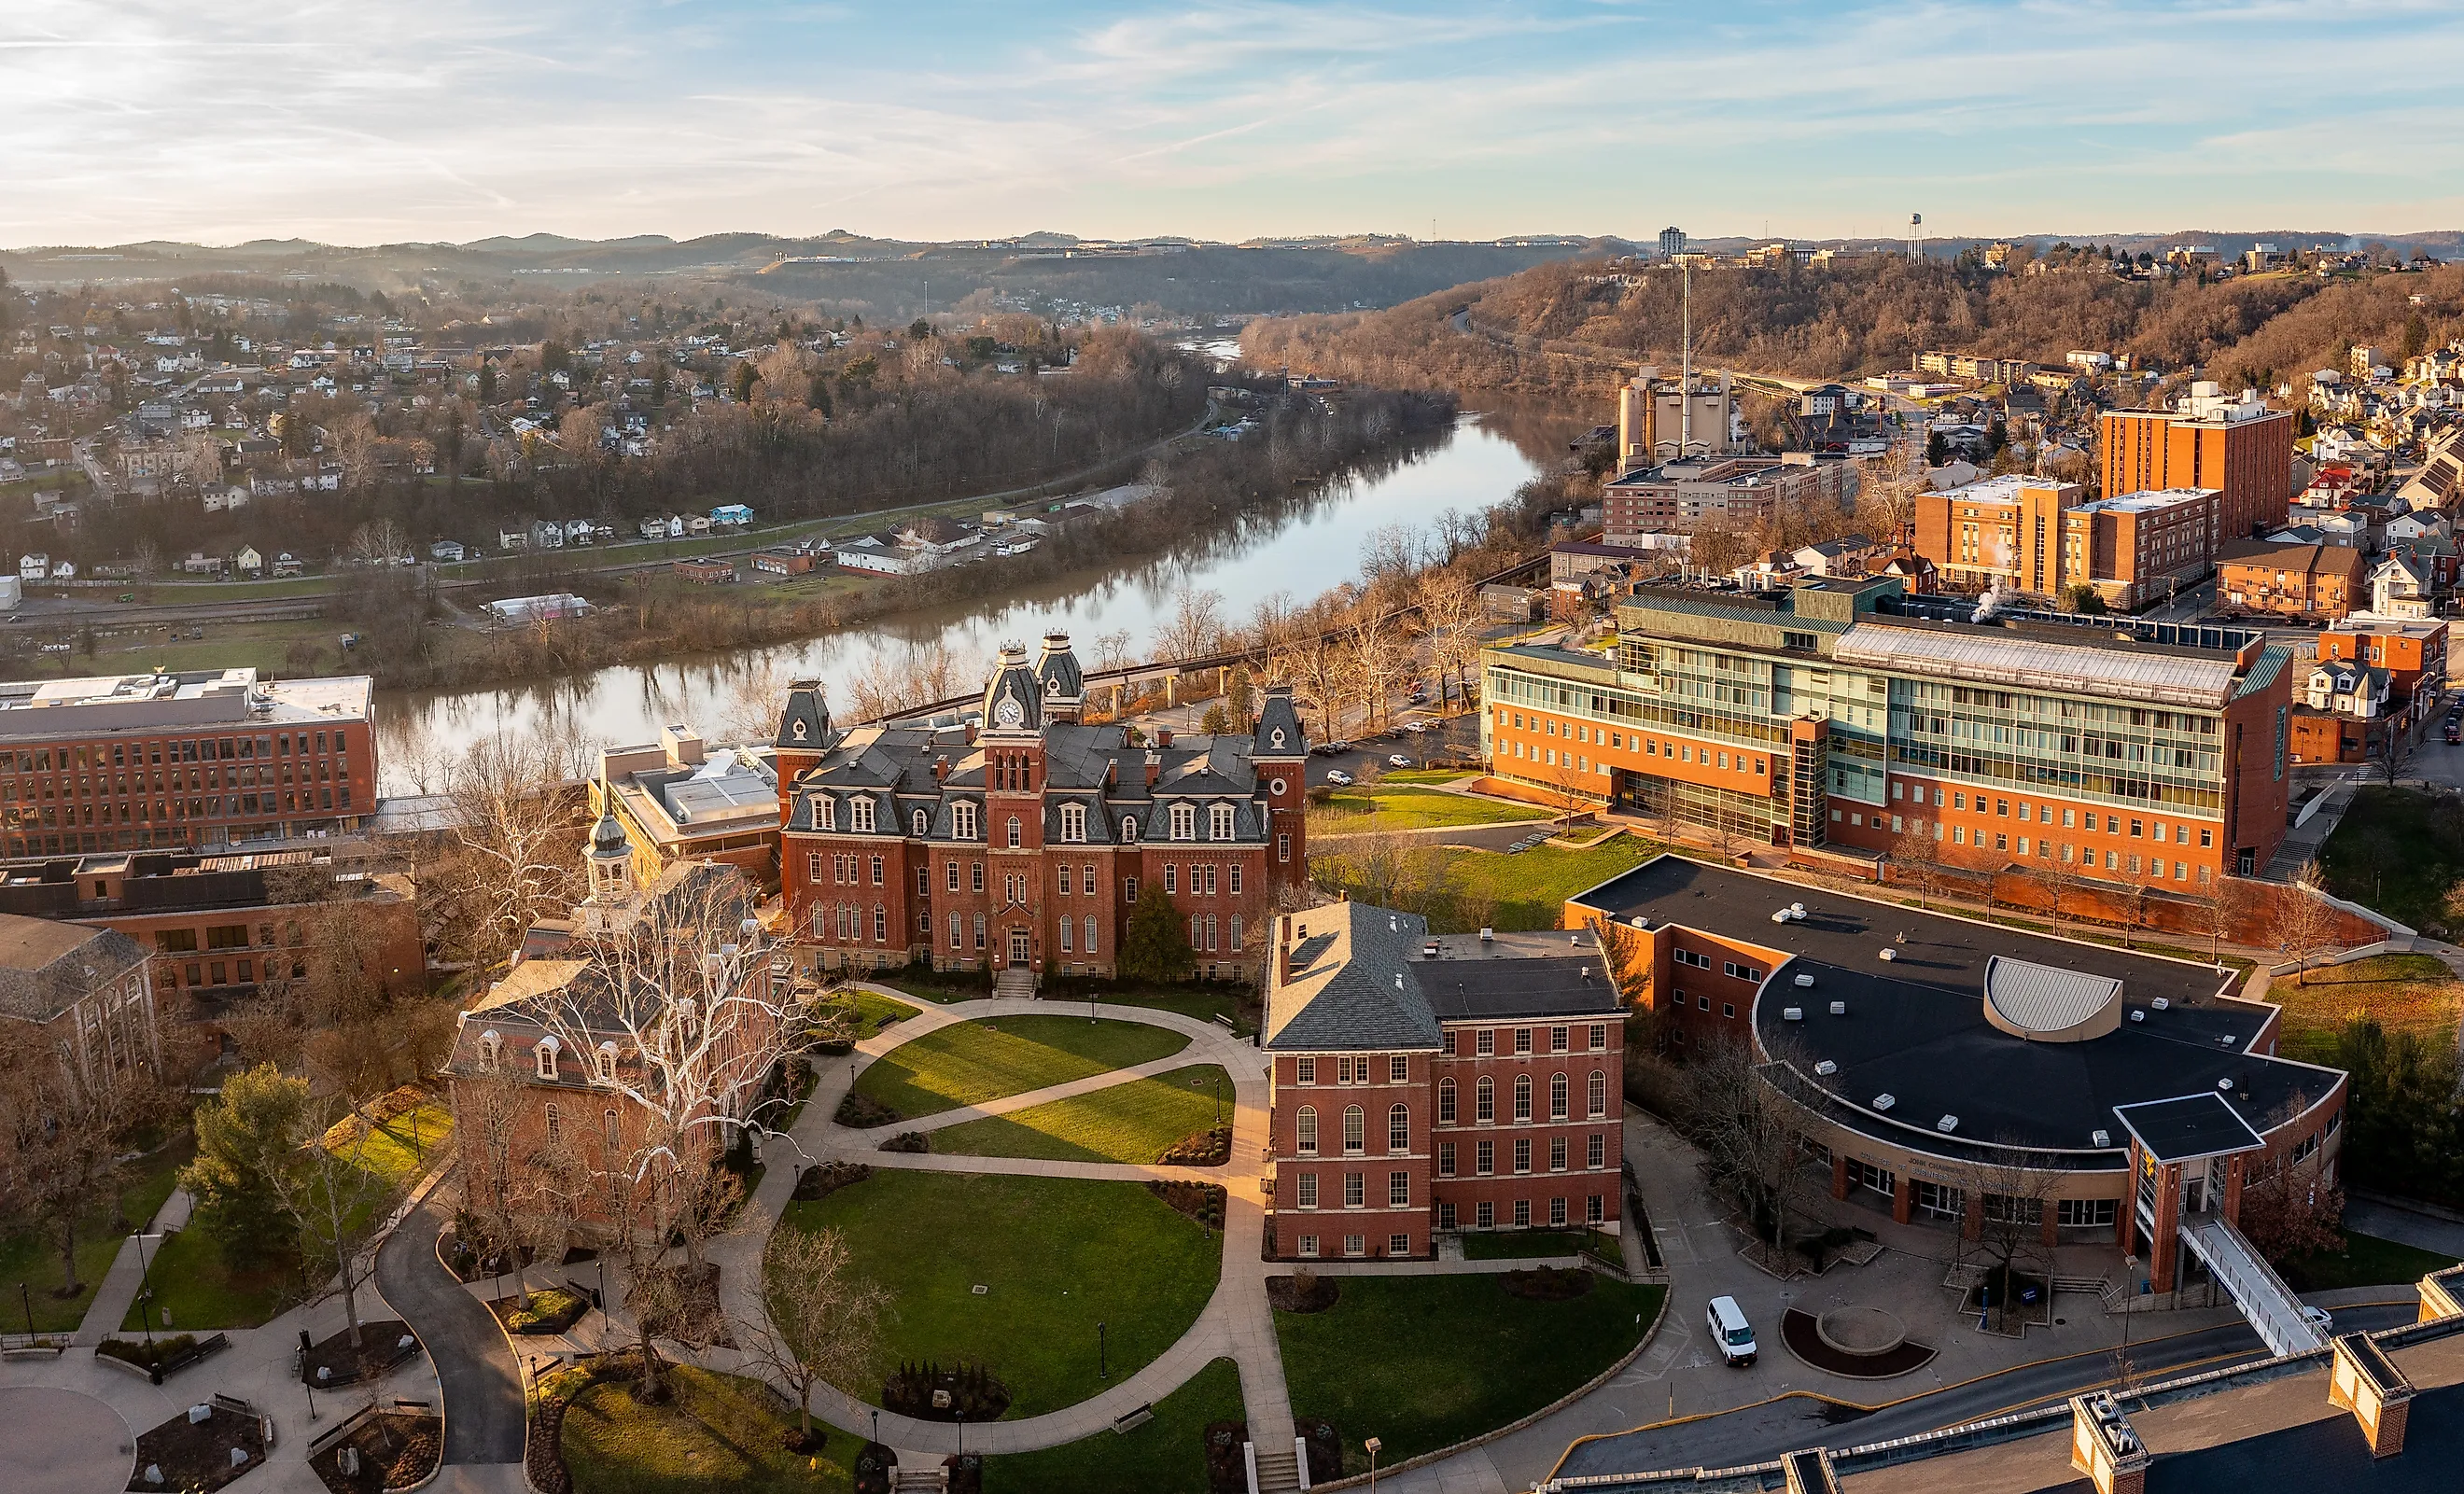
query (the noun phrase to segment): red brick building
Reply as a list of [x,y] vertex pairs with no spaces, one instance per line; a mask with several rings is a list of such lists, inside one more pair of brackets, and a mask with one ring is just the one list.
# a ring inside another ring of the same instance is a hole
[[1051,634],[1031,665],[1022,645],[1005,646],[977,719],[957,725],[886,724],[841,731],[831,724],[817,681],[793,685],[775,745],[781,824],[781,886],[797,941],[815,950],[822,969],[880,969],[927,960],[935,968],[1078,976],[1111,977],[1133,905],[1160,896],[1184,922],[1199,975],[1222,978],[1253,977],[1262,965],[1267,924],[1282,891],[1307,881],[1304,773],[1309,748],[1287,688],[1265,692],[1255,735],[1186,737],[1159,732],[1153,745],[1132,746],[1122,726],[1082,724],[1083,678],[1066,635]]
[[2221,534],[2228,538],[2267,532],[2285,520],[2292,494],[2291,462],[2295,417],[2292,412],[2272,410],[2253,395],[2229,400],[2215,384],[2201,380],[2175,411],[2112,410],[2100,417],[2102,491],[2109,495],[2161,489],[2211,489],[2219,491]]
[[1272,1061],[1273,1253],[1279,1258],[1432,1258],[1435,1233],[1461,1230],[1619,1228],[1623,1015],[1613,979],[1588,938],[1573,948],[1539,936],[1430,936],[1420,917],[1348,901],[1278,917],[1263,1043]]
[[2368,604],[2367,558],[2356,547],[2322,544],[2278,543],[2246,539],[2228,542],[2219,553],[2218,604],[2230,609],[2296,618],[2336,620]]

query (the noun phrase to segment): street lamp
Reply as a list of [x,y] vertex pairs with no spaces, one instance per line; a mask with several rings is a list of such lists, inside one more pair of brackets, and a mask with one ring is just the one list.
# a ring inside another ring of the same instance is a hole
[[27,1322],[27,1329],[30,1341],[34,1334],[34,1328],[31,1306],[31,1299],[28,1283],[20,1282],[21,1297]]
[[1099,1356],[1099,1379],[1109,1379],[1106,1352],[1106,1325],[1100,1320],[1098,1324]]
[[141,1286],[138,1302],[141,1317],[141,1324],[149,1351],[151,1346],[150,1267],[146,1262],[142,1232],[132,1232],[141,1259]]
[[1364,1445],[1370,1460],[1370,1476],[1369,1490],[1374,1494],[1376,1476],[1376,1457],[1382,1449],[1382,1442],[1378,1438],[1371,1437],[1366,1439]]

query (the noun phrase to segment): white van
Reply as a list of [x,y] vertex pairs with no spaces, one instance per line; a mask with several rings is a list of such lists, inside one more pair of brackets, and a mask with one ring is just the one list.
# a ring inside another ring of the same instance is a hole
[[1727,1363],[1733,1367],[1752,1366],[1757,1356],[1757,1346],[1751,1329],[1740,1307],[1732,1297],[1723,1295],[1711,1300],[1706,1310],[1706,1328]]

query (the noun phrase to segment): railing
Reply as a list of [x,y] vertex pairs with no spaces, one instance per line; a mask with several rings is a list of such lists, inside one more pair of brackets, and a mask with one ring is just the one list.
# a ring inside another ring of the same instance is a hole
[[2299,1299],[2231,1223],[2217,1216],[2207,1216],[2182,1226],[2181,1238],[2216,1276],[2275,1355],[2283,1355],[2315,1351],[2324,1347],[2325,1340],[2306,1317]]

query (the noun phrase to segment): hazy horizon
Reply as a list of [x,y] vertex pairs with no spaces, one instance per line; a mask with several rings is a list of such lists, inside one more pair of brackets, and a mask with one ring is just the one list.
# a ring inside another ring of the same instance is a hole
[[1710,11],[1667,0],[1537,0],[1519,6],[1242,0],[1007,8],[936,0],[889,10],[835,4],[545,0],[517,13],[466,0],[275,10],[225,0],[34,0],[0,22],[0,158],[11,163],[0,241],[24,246],[302,238],[338,245],[745,231],[946,240],[1056,230],[1093,238],[1174,234],[1212,239],[1376,232],[1456,239],[1578,231],[1647,240],[1668,222],[1700,236],[1894,237],[1921,211],[1931,237],[1990,237],[2026,222],[2190,224],[2342,221],[2397,237],[2464,223],[2452,79],[2464,62],[2464,8],[2423,0],[2088,0],[1845,1],[1820,11],[1756,0]]

